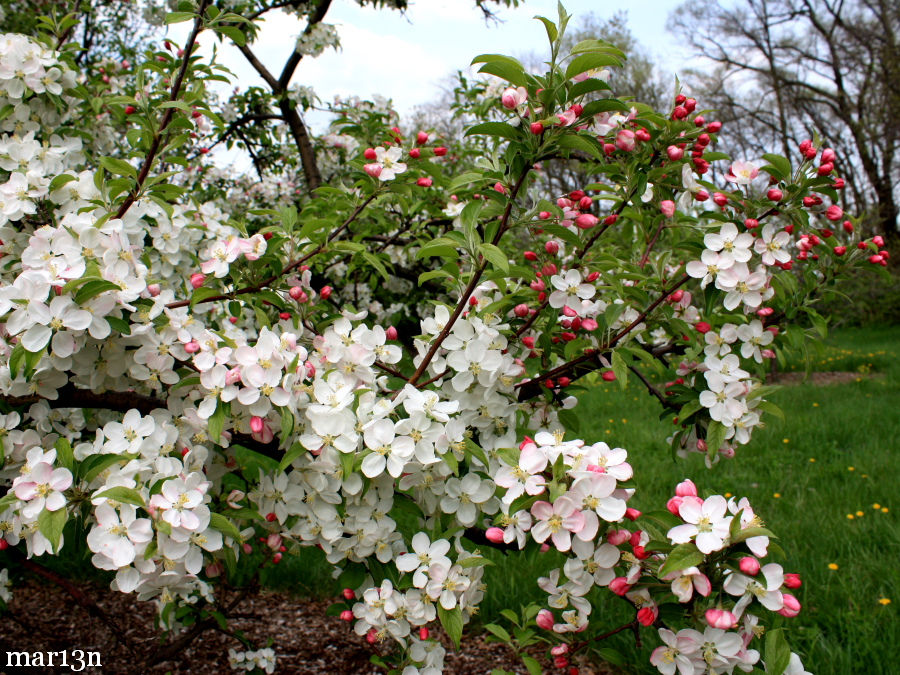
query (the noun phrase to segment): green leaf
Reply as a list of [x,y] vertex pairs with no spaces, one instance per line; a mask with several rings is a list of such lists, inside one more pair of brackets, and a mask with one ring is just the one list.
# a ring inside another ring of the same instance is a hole
[[484,625],[485,630],[491,633],[501,640],[505,642],[511,642],[511,637],[507,631],[503,627],[496,624],[491,623]]
[[792,169],[790,161],[786,158],[778,154],[767,153],[761,157],[770,164],[762,167],[763,170],[777,178],[783,180],[790,180],[792,173]]
[[601,144],[594,139],[580,134],[566,134],[558,139],[558,143],[561,148],[584,152],[593,157],[602,161],[605,157]]
[[165,20],[166,24],[173,24],[192,20],[197,16],[192,12],[171,12],[166,15]]
[[226,414],[225,405],[222,401],[218,401],[215,412],[211,415],[207,422],[208,426],[208,434],[210,439],[214,442],[219,443],[224,426]]
[[470,568],[491,565],[495,564],[492,560],[478,556],[471,556],[458,561],[459,565],[464,568]]
[[724,443],[727,429],[722,423],[712,420],[709,425],[706,434],[707,451],[710,457],[714,457]]
[[51,511],[43,510],[38,517],[38,529],[50,542],[53,548],[54,553],[58,552],[63,530],[67,520],[68,516],[66,508],[62,508],[55,511]]
[[465,185],[480,181],[485,180],[485,175],[481,172],[476,172],[472,171],[463,173],[458,176],[451,182],[447,188],[447,192],[451,193],[455,192]]
[[765,655],[765,672],[769,675],[782,675],[786,669],[790,662],[791,650],[784,636],[784,629],[781,628],[767,631],[766,634],[764,651]]
[[217,24],[214,28],[215,31],[228,37],[239,47],[246,45],[246,37],[240,29],[234,26],[221,25]]
[[210,526],[236,542],[242,542],[243,540],[237,527],[226,517],[218,513],[210,513]]
[[602,648],[597,651],[598,656],[605,662],[618,666],[622,666],[626,665],[626,660],[623,654],[618,650],[611,648]]
[[466,437],[466,452],[479,460],[484,467],[489,467],[489,462],[487,456],[484,451],[480,446],[470,439]]
[[113,174],[126,176],[135,179],[137,178],[137,170],[127,162],[123,160],[110,157],[101,157],[99,160],[99,164],[108,171]]
[[439,619],[443,628],[454,644],[456,649],[459,650],[463,627],[463,623],[462,612],[458,606],[451,610],[446,610],[439,603],[437,609]]
[[556,27],[554,23],[550,20],[542,16],[535,16],[534,19],[541,21],[544,26],[547,33],[548,38],[551,44],[555,42],[558,36],[558,32]]
[[657,576],[662,578],[670,573],[683,570],[698,565],[703,562],[704,556],[698,549],[694,543],[685,543],[677,546],[669,553],[664,563],[660,568]]
[[48,192],[54,192],[72,181],[77,180],[77,177],[71,174],[59,174],[51,181],[48,187]]
[[762,527],[749,527],[741,530],[732,538],[731,543],[733,544],[742,542],[750,538],[762,536],[773,538],[777,535],[767,529]]
[[522,137],[522,131],[505,122],[485,122],[472,126],[466,130],[465,136],[480,135],[496,136],[512,140],[518,139]]
[[522,660],[530,675],[542,675],[543,671],[538,661],[532,657],[527,655],[522,655]]
[[509,273],[509,259],[496,245],[484,243],[479,245],[478,250],[490,263],[499,268],[505,273]]
[[581,117],[586,118],[592,117],[597,114],[603,112],[617,111],[622,112],[628,112],[630,107],[620,100],[612,98],[606,98],[587,103],[584,107]]
[[78,467],[78,471],[83,481],[88,484],[101,474],[105,469],[118,462],[127,460],[127,457],[117,454],[97,454],[89,456],[82,461]]
[[57,459],[60,465],[73,473],[75,460],[71,444],[66,438],[60,437],[56,442],[54,446],[57,452]]
[[14,504],[19,500],[13,492],[10,492],[4,496],[0,500],[0,512],[3,512],[5,509]]
[[73,299],[76,304],[82,305],[91,299],[107,291],[118,291],[122,290],[118,284],[102,279],[98,279],[89,281],[81,286],[75,294]]
[[613,351],[611,358],[611,366],[621,389],[624,390],[627,386],[628,367],[624,360],[618,351]]
[[209,298],[220,294],[218,290],[212,288],[201,286],[193,291],[190,302],[190,307],[192,307],[198,303],[204,301]]
[[285,455],[279,464],[279,471],[284,472],[293,462],[296,459],[307,452],[306,448],[301,443],[294,443]]
[[514,65],[501,61],[494,61],[485,64],[480,68],[478,72],[491,74],[508,81],[517,86],[525,86],[527,81],[525,76],[524,69],[519,65]]
[[620,59],[610,54],[595,52],[581,54],[573,59],[569,64],[566,70],[566,78],[570,79],[575,76],[593,70],[611,66],[621,66],[622,63]]
[[139,492],[135,489],[122,486],[115,486],[93,496],[92,499],[102,498],[117,502],[132,504],[138,506],[145,506],[145,501]]

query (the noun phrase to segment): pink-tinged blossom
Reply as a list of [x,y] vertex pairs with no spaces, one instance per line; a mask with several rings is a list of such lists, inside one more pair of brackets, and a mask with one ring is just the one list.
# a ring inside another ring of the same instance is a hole
[[495,479],[496,484],[500,487],[507,488],[507,492],[503,497],[503,502],[509,504],[524,493],[531,495],[542,494],[547,480],[540,474],[546,468],[548,460],[545,454],[533,443],[523,445],[516,467],[503,463],[497,473]]
[[679,602],[685,603],[690,601],[695,591],[704,597],[708,597],[711,591],[711,583],[708,577],[704,574],[696,567],[689,567],[689,568],[667,575],[666,580],[672,579],[671,588],[673,594],[678,598]]
[[72,474],[68,469],[62,468],[55,469],[49,464],[45,462],[39,462],[33,466],[30,472],[14,480],[13,491],[16,497],[26,503],[21,510],[23,516],[30,519],[35,518],[45,509],[49,511],[56,511],[65,507],[67,500],[62,492],[72,485]]
[[739,185],[746,185],[751,183],[759,174],[759,168],[750,161],[739,160],[732,163],[725,177],[728,181],[733,182]]
[[539,544],[551,538],[554,546],[561,551],[568,551],[571,547],[571,534],[577,534],[585,527],[585,517],[578,509],[576,503],[568,497],[562,495],[552,504],[545,501],[538,501],[531,507],[531,513],[537,521],[531,529],[532,536]]
[[727,514],[727,503],[724,497],[716,495],[704,501],[694,498],[688,497],[683,500],[679,510],[680,515],[687,523],[670,529],[667,536],[675,544],[689,543],[693,538],[699,550],[706,555],[724,548],[729,533],[729,529],[732,517]]
[[767,609],[771,611],[780,611],[784,604],[781,588],[784,581],[783,567],[775,563],[770,563],[761,567],[759,574],[754,577],[749,577],[740,573],[733,573],[726,578],[723,587],[726,592],[734,596],[741,596],[734,608],[738,617],[754,598]]
[[696,671],[690,657],[698,648],[696,641],[677,636],[670,629],[659,628],[659,636],[664,644],[658,647],[651,653],[650,662],[664,675],[673,675],[677,672],[681,675],[695,675]]

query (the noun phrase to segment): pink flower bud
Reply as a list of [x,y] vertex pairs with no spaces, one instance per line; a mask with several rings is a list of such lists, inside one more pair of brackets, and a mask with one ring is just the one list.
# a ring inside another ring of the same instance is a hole
[[694,497],[698,497],[698,492],[695,484],[690,479],[686,479],[676,486],[676,495],[680,497],[685,497],[689,496]]
[[252,416],[250,420],[250,428],[253,434],[257,434],[262,433],[264,426],[264,421],[262,417],[256,416]]
[[576,217],[575,224],[579,229],[589,229],[597,225],[600,220],[592,214],[584,213]]
[[422,187],[431,187],[433,183],[433,179],[430,177],[419,177],[416,182],[417,186]]
[[767,197],[768,199],[774,202],[780,202],[783,198],[783,192],[777,188],[773,188],[767,191]]
[[429,638],[430,632],[428,628],[426,627],[421,627],[419,630],[419,639],[423,641],[427,640]]
[[880,248],[884,247],[885,242],[884,241],[883,237],[879,235],[875,235],[872,239],[873,244],[880,249]]
[[750,576],[755,576],[759,573],[760,567],[759,561],[754,556],[748,556],[741,559],[739,565],[741,572]]
[[192,354],[196,353],[200,350],[200,346],[198,342],[194,340],[192,340],[185,344],[184,348],[187,353]]
[[191,274],[189,279],[191,286],[195,289],[200,288],[204,284],[206,276],[201,273],[195,273]]
[[324,286],[320,291],[320,296],[325,300],[329,299],[333,291],[332,287],[328,286]]
[[340,614],[340,618],[342,621],[349,622],[353,621],[353,614],[351,610],[343,610]]
[[398,337],[398,333],[397,329],[393,326],[389,326],[385,331],[386,338],[389,340],[396,340]]
[[588,332],[596,331],[599,325],[597,321],[593,319],[588,318],[582,320],[581,324],[581,328]]
[[646,627],[652,625],[656,619],[657,613],[654,608],[648,607],[642,607],[637,613],[637,619],[640,624]]
[[836,159],[836,154],[834,150],[830,148],[826,148],[822,150],[821,159],[821,163],[833,163]]
[[251,545],[247,543],[243,543],[245,544],[242,544],[242,549],[244,553],[244,554],[249,555],[251,554],[253,550]]
[[642,512],[636,509],[630,507],[626,509],[625,514],[625,518],[630,519],[628,520],[634,521],[641,516]]
[[569,645],[564,643],[553,646],[550,651],[551,655],[555,656],[559,656],[567,654],[569,650]]
[[797,616],[801,610],[801,605],[797,599],[792,595],[787,593],[783,593],[783,608],[777,612],[786,617],[791,618]]
[[616,577],[610,582],[609,587],[612,592],[619,596],[623,596],[631,589],[631,585],[627,583],[626,577]]
[[633,151],[636,145],[635,133],[633,131],[626,129],[622,129],[617,133],[615,145],[620,150],[628,152]]
[[539,135],[543,133],[544,129],[544,125],[540,122],[535,122],[530,125],[530,130],[533,135]]
[[616,380],[616,376],[614,371],[610,370],[605,370],[601,375],[602,379],[607,382],[611,382]]
[[737,620],[735,616],[731,611],[712,608],[705,611],[705,618],[707,622],[711,627],[726,630],[730,629],[736,624]]
[[794,589],[800,588],[802,585],[802,581],[799,575],[795,573],[785,573],[784,576],[784,584],[787,588]]
[[342,592],[344,599],[349,600],[347,601],[352,600],[355,598],[355,594],[352,588],[344,588]]
[[364,152],[364,157],[368,160],[373,160],[377,158],[377,154],[374,148],[367,148]]
[[161,293],[161,288],[159,284],[154,284],[147,285],[147,290],[151,297],[156,297]]
[[[373,645],[377,643],[378,639],[377,631],[372,627],[366,634],[366,640],[368,643]],[[352,612],[350,612],[351,620],[352,618]]]
[[708,333],[711,329],[711,325],[707,322],[702,321],[695,324],[695,329],[702,334]]
[[559,244],[555,241],[550,241],[546,242],[545,247],[546,252],[551,255],[556,255],[559,251]]
[[684,153],[683,149],[675,145],[669,145],[666,151],[668,156],[671,161],[677,161],[683,158]]
[[619,546],[630,539],[631,534],[628,530],[622,529],[614,530],[608,532],[606,536],[608,542],[615,546]]
[[510,87],[503,91],[501,95],[501,103],[505,109],[514,110],[518,104],[518,99],[517,92],[515,88]]
[[674,496],[667,501],[666,507],[668,511],[674,515],[679,516],[679,512],[680,506],[682,502],[682,498],[678,496]]
[[228,371],[225,376],[226,385],[232,385],[240,381],[241,377],[241,371],[240,366],[236,366]]
[[561,669],[565,668],[569,665],[569,661],[567,657],[563,655],[553,657],[553,664],[555,668]]
[[538,613],[536,619],[536,624],[541,628],[545,630],[552,630],[554,622],[553,614],[547,609],[541,609]]
[[486,530],[485,536],[488,540],[494,543],[502,543],[504,536],[504,532],[501,528],[495,527],[491,527]]
[[380,164],[374,163],[364,164],[363,170],[369,175],[374,178],[378,178],[383,170],[383,166]]
[[832,205],[825,211],[826,218],[832,221],[836,221],[840,220],[843,216],[843,210],[837,205]]
[[545,543],[543,544],[542,544],[539,550],[542,553],[546,553],[551,550],[549,544]]
[[660,209],[663,214],[666,218],[670,218],[674,216],[676,206],[673,200],[663,200],[660,204]]
[[429,139],[429,135],[423,131],[418,131],[416,138],[416,143],[420,145],[427,143]]
[[514,311],[515,315],[520,318],[524,318],[529,315],[529,310],[526,304],[522,303],[515,306]]

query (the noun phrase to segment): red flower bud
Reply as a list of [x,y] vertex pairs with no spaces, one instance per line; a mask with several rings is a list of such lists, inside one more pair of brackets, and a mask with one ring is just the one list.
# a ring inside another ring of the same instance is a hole
[[616,374],[611,370],[606,370],[601,375],[602,379],[607,382],[611,382],[616,380]]
[[446,155],[448,151],[446,147],[440,146],[436,147],[435,147],[433,151],[435,156],[441,157]]
[[666,151],[668,156],[671,161],[677,161],[683,158],[684,152],[682,149],[674,145],[669,145]]
[[708,333],[711,329],[711,325],[707,322],[702,321],[695,324],[695,329],[702,334]]
[[430,187],[433,183],[433,179],[430,177],[421,177],[417,179],[416,185],[422,187]]
[[551,255],[556,255],[559,251],[559,244],[555,241],[550,241],[546,242],[545,247],[546,252]]
[[370,160],[374,160],[377,156],[376,152],[374,148],[368,148],[363,152],[365,159]]
[[416,142],[418,145],[422,145],[428,142],[429,136],[425,131],[419,131],[416,138]]
[[544,125],[540,122],[535,122],[530,124],[530,130],[533,135],[539,135],[543,133],[544,129]]
[[783,197],[783,192],[776,188],[771,188],[767,193],[767,198],[772,201],[777,202],[781,201]]
[[414,159],[416,159],[420,158],[421,154],[421,150],[418,148],[414,148],[409,151],[409,156]]

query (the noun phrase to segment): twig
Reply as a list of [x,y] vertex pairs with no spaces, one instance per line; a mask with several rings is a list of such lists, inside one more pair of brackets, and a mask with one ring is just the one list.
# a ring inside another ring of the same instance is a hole
[[[169,107],[164,110],[159,127],[153,138],[151,145],[137,176],[135,188],[130,192],[119,208],[115,216],[116,219],[122,218],[136,200],[148,176],[155,158],[160,148],[163,135],[174,114],[175,108]],[[169,102],[177,101],[189,66],[196,40],[202,29],[204,11],[212,0],[201,0],[192,30],[185,44],[181,66],[170,91]]]

